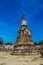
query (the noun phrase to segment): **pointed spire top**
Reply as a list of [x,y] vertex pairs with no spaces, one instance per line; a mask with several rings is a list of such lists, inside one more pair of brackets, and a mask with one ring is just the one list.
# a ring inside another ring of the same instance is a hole
[[27,25],[26,20],[26,18],[24,14],[23,13],[22,20],[22,24],[20,25]]
[[23,13],[22,20],[26,20],[26,18],[24,14]]

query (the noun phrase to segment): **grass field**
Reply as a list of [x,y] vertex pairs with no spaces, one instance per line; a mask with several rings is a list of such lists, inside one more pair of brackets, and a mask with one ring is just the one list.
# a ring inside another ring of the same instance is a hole
[[24,56],[20,56],[10,55],[9,52],[0,52],[0,65],[43,65],[43,57],[42,59],[41,55],[36,55]]

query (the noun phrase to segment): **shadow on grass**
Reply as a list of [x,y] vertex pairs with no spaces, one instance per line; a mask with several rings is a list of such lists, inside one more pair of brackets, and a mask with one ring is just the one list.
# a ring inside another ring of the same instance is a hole
[[1,63],[3,64],[0,64],[1,65],[6,65],[6,63]]
[[31,60],[34,61],[38,60],[39,59],[35,57],[35,58]]

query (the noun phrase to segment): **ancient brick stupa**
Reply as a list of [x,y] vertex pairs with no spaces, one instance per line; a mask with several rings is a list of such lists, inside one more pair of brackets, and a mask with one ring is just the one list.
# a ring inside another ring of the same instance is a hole
[[22,19],[22,21],[21,26],[18,32],[18,35],[16,43],[14,45],[14,54],[28,54],[30,51],[30,49],[31,51],[34,46],[34,44],[32,40],[31,31],[28,27],[26,22],[26,18],[23,14]]

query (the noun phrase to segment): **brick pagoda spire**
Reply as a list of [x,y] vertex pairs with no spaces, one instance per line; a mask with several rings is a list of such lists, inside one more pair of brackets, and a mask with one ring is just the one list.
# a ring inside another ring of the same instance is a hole
[[[23,14],[22,19],[22,21],[21,26],[18,32],[18,36],[15,44],[14,43],[14,48],[15,52],[18,52],[19,54],[19,49],[21,53],[22,51],[20,50],[25,50],[25,48],[27,52],[29,47],[30,46],[34,46],[34,44],[32,40],[31,33],[31,31],[28,27],[26,22],[26,18]],[[25,47],[26,45],[27,49]],[[22,47],[23,47],[23,48],[22,49]]]

